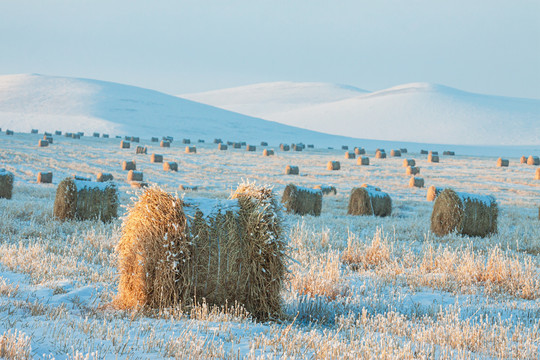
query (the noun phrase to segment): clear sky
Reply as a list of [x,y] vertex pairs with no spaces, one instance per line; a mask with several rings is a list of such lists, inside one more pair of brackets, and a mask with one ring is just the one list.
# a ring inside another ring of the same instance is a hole
[[369,90],[377,90],[409,82],[429,82],[442,84],[473,92],[518,97],[540,98],[540,0],[338,0],[330,1],[308,0],[153,0],[0,0],[0,74],[33,73],[91,78],[130,84],[176,94],[202,91],[269,81],[312,81],[348,84]]

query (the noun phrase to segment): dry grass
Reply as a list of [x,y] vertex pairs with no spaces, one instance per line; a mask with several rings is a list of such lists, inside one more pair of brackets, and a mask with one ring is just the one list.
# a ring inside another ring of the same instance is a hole
[[31,339],[25,334],[17,330],[13,331],[9,330],[3,333],[0,337],[0,357],[4,359],[13,360],[20,360],[31,359]]

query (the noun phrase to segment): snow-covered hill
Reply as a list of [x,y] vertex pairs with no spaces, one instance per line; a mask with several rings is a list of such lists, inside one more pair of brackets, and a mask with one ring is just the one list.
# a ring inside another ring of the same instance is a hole
[[189,94],[184,97],[208,104],[286,124],[327,133],[360,138],[444,144],[485,145],[540,145],[540,100],[503,97],[475,94],[440,85],[421,83],[407,84],[376,92],[364,93],[358,89],[328,84],[310,83],[268,83],[196,94]]

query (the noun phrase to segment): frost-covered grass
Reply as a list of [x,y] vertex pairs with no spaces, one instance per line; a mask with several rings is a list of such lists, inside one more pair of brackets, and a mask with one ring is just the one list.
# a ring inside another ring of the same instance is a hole
[[[498,234],[484,239],[450,235],[438,238],[428,232],[432,204],[425,201],[425,189],[410,189],[401,158],[371,159],[373,165],[359,168],[354,160],[343,160],[344,151],[315,149],[264,157],[241,150],[217,151],[215,144],[198,145],[198,154],[183,154],[184,146],[174,141],[170,150],[142,141],[152,151],[179,163],[179,173],[163,172],[160,164],[150,164],[149,155],[134,155],[135,149],[121,150],[119,140],[84,138],[78,141],[57,136],[49,148],[36,148],[38,135],[17,135],[12,139],[0,134],[0,165],[15,173],[13,200],[0,199],[0,356],[8,358],[204,358],[398,358],[540,358],[540,223],[537,219],[540,183],[534,180],[534,168],[511,160],[508,170],[495,167],[496,158],[442,157],[440,164],[428,164],[424,155],[407,154],[416,159],[427,185],[451,186],[460,191],[495,195],[500,205]],[[304,186],[335,185],[339,195],[324,197],[321,217],[285,215],[285,225],[290,257],[289,272],[283,293],[284,317],[278,322],[256,323],[236,304],[220,309],[202,304],[185,313],[172,309],[154,314],[117,312],[110,305],[118,287],[115,247],[121,233],[121,218],[110,224],[92,221],[59,223],[51,218],[56,184],[71,174],[94,176],[98,171],[111,172],[118,180],[123,206],[135,195],[125,180],[126,173],[121,171],[121,161],[135,159],[146,180],[174,193],[179,184],[198,185],[202,190],[185,196],[225,199],[243,178],[274,185],[279,196],[289,181]],[[349,190],[365,182],[377,186],[393,196],[393,215],[387,218],[346,216]],[[53,170],[55,185],[34,184],[37,171]],[[286,164],[298,165],[302,176],[283,176]],[[342,171],[326,171],[328,160],[341,160]]]

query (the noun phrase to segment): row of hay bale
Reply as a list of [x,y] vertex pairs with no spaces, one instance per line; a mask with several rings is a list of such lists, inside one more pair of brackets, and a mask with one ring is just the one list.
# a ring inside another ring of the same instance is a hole
[[522,156],[520,159],[520,163],[522,164],[533,165],[537,166],[540,165],[540,158],[537,156],[530,155],[528,158],[526,156]]

